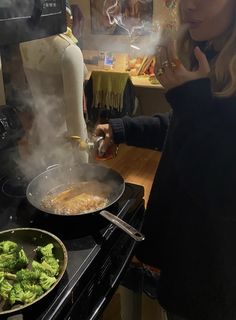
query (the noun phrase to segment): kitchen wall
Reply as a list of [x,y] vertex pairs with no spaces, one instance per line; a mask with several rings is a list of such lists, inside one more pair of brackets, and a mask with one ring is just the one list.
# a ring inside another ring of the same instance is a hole
[[[90,0],[70,0],[70,4],[78,4],[85,18],[85,23],[83,35],[83,39],[82,46],[83,50],[100,50],[118,52],[129,54],[130,52],[130,36],[114,35],[95,35],[91,34],[90,4]],[[136,95],[139,101],[139,107],[137,111],[137,115],[141,114],[146,115],[152,115],[158,112],[166,112],[170,110],[170,107],[166,100],[164,94],[166,93],[162,89],[139,87],[135,87]],[[164,0],[153,0],[153,22],[166,23],[170,22],[173,18],[173,12],[166,8],[164,4]],[[145,36],[142,36],[143,40],[145,44]]]
[[[129,53],[130,43],[130,36],[114,35],[110,36],[106,35],[100,35],[96,34],[96,35],[91,34],[91,30],[90,7],[90,0],[70,0],[70,4],[78,4],[85,18],[85,23],[83,41],[83,49],[88,50],[102,50],[126,52]],[[172,19],[173,19],[169,9],[166,8],[164,4],[164,0],[153,0],[153,22],[167,22]],[[145,41],[145,37],[143,36],[143,37]]]

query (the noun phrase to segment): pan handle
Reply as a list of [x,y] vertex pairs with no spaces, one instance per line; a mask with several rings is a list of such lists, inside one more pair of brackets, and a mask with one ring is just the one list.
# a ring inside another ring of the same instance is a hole
[[143,241],[145,238],[145,236],[136,229],[118,217],[111,213],[105,210],[103,210],[98,213],[101,215],[119,228],[121,229],[133,238],[134,240],[139,241]]

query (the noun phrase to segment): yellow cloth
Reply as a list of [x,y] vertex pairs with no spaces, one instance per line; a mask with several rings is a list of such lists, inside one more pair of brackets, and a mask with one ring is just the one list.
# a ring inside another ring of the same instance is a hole
[[97,108],[98,107],[111,107],[116,109],[120,112],[123,107],[123,99],[124,91],[127,81],[129,77],[129,72],[100,71],[93,71],[91,77],[92,75],[93,91],[93,106]]
[[70,38],[74,43],[78,43],[78,41],[74,35],[73,36],[72,30],[68,27],[67,26],[67,30],[64,34]]

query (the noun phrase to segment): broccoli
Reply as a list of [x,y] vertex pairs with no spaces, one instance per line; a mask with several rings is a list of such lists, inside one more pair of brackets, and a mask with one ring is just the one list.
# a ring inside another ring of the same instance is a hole
[[23,249],[21,249],[18,253],[18,257],[16,265],[16,268],[19,269],[27,267],[27,266],[29,262],[29,260],[25,253]]
[[29,291],[25,291],[23,297],[23,304],[27,304],[31,303],[37,298],[37,294],[35,292]]
[[15,253],[4,253],[0,254],[0,271],[6,271],[13,272],[22,268],[27,267],[29,261],[23,249],[22,248],[19,252]]
[[[16,280],[16,274],[7,272],[3,272],[4,276],[5,279],[12,280]],[[1,271],[0,273],[1,275]]]
[[16,302],[24,304],[32,303],[35,299],[43,294],[43,290],[40,285],[32,285],[28,283],[20,282],[22,283],[16,283],[14,284],[12,289],[10,292],[9,297],[9,301],[11,305],[14,305]]
[[38,259],[41,259],[47,257],[52,257],[53,255],[52,251],[54,247],[55,246],[51,243],[50,243],[45,246],[44,247],[40,246],[36,248],[36,251]]
[[0,243],[0,253],[15,253],[19,251],[19,247],[18,247],[17,243],[10,241],[3,241],[1,242]]
[[38,297],[41,296],[44,292],[42,288],[39,284],[33,284],[29,282],[25,281],[22,281],[21,284],[22,289],[23,287],[24,292],[30,291],[31,292],[35,294],[37,298]]
[[32,263],[32,269],[34,272],[38,272],[39,273],[44,272],[44,269],[41,263],[35,260],[33,260]]
[[8,281],[3,278],[1,278],[0,281],[0,296],[1,296],[3,300],[7,300],[9,296],[9,294],[12,288],[12,286]]
[[50,264],[46,261],[43,261],[41,264],[44,271],[44,272],[50,276],[54,276],[58,273],[58,269],[56,263]]
[[29,282],[34,283],[39,279],[40,273],[38,270],[34,271],[32,271],[28,269],[20,269],[16,274],[16,278],[18,282],[24,281],[28,281]]
[[15,283],[13,286],[12,290],[10,292],[9,297],[9,301],[11,305],[13,305],[17,302],[22,302],[23,300],[24,292],[20,284],[21,283]]
[[0,255],[0,271],[14,271],[17,263],[17,257],[16,253],[3,253],[1,254]]
[[41,286],[45,291],[49,289],[57,280],[55,277],[48,276],[46,273],[41,273],[40,277],[39,282]]
[[36,260],[32,260],[32,270],[28,269],[29,260],[23,249],[19,247],[16,243],[9,241],[2,241],[0,244],[0,297],[3,301],[3,308],[7,310],[17,303],[24,304],[29,304],[39,297],[54,284],[57,280],[56,276],[59,274],[60,267],[59,262],[54,256],[52,252],[54,247],[51,242],[43,247],[41,246],[36,248]]
[[46,264],[50,266],[52,271],[52,275],[55,276],[59,274],[60,267],[59,262],[59,260],[53,257],[47,257],[42,263],[43,266],[46,266]]
[[10,280],[15,280],[16,279],[16,275],[13,273],[6,272],[2,271],[0,271],[0,279],[3,278]]
[[52,258],[47,258],[47,260],[43,260],[42,263],[36,262],[38,261],[33,260],[32,265],[32,267],[33,271],[37,271],[45,273],[50,276],[54,276],[58,274],[59,272],[59,265],[58,261],[55,258],[51,257]]

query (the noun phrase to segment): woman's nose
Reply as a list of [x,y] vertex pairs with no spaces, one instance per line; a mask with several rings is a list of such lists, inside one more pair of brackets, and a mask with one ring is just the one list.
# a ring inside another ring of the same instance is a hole
[[[180,2],[183,6],[185,10],[196,10],[199,4],[199,0],[180,0]],[[208,0],[204,0],[206,1]]]

